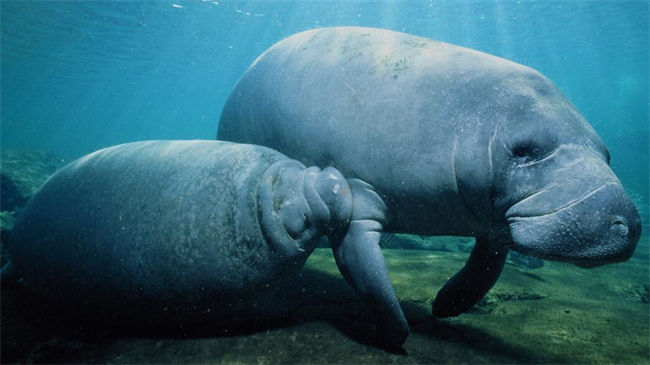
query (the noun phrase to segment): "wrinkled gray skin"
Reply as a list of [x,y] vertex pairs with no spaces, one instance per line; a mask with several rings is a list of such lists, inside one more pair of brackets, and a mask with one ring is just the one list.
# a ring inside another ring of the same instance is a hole
[[[21,214],[14,227],[8,245],[11,261],[2,269],[3,283],[21,276],[31,286],[61,306],[96,319],[114,322],[135,322],[150,325],[191,325],[212,320],[233,321],[239,318],[266,317],[278,314],[277,291],[296,274],[323,235],[332,240],[336,260],[343,274],[360,293],[370,292],[383,294],[369,299],[383,323],[398,324],[385,330],[399,335],[386,341],[391,345],[402,344],[407,335],[408,328],[390,283],[379,248],[369,250],[357,247],[367,235],[380,235],[372,230],[381,228],[383,202],[365,183],[355,179],[346,180],[336,169],[309,167],[265,147],[217,141],[146,141],[115,146],[87,155],[58,171],[43,185]],[[357,261],[359,252],[378,257],[366,273],[345,261]]]
[[[533,69],[477,51],[401,33],[371,28],[344,27],[317,29],[299,33],[277,43],[258,58],[238,82],[224,108],[216,137],[221,139],[269,146],[307,164],[335,167],[348,177],[355,177],[371,184],[386,203],[385,231],[429,235],[454,235],[475,236],[478,241],[465,267],[442,288],[432,306],[435,316],[458,316],[479,300],[497,280],[509,249],[544,259],[566,261],[586,268],[629,259],[640,236],[640,217],[608,165],[610,156],[601,139],[551,81]],[[370,265],[369,260],[361,260],[354,265]]]

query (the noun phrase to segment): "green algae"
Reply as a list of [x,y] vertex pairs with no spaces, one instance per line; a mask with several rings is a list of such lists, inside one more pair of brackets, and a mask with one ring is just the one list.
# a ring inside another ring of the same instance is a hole
[[0,152],[0,172],[8,178],[15,186],[19,194],[27,198],[31,197],[45,180],[60,167],[66,162],[53,156],[49,151],[43,150],[10,150],[2,149]]

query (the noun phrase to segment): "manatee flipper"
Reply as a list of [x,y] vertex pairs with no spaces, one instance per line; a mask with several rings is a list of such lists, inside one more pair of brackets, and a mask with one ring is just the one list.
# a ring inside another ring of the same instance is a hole
[[9,261],[0,269],[0,285],[6,285],[19,279],[19,276],[17,271],[15,267],[12,263],[13,262]]
[[357,179],[348,179],[353,198],[352,217],[347,231],[342,239],[335,237],[330,238],[336,262],[339,269],[344,277],[369,305],[375,313],[382,337],[382,342],[390,346],[402,346],[409,332],[408,325],[389,277],[384,258],[379,245],[382,227],[381,222],[385,221],[385,204],[369,184]]
[[437,317],[448,317],[457,316],[470,308],[484,296],[496,282],[502,272],[508,252],[508,248],[496,242],[491,242],[487,237],[477,237],[476,243],[468,260],[464,267],[448,281],[438,293],[432,305],[433,314]]

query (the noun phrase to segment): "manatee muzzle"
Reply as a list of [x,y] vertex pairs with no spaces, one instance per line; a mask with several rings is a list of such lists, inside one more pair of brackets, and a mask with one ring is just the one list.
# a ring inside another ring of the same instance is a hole
[[609,181],[591,190],[587,193],[558,207],[550,208],[554,205],[556,190],[551,188],[535,194],[513,205],[506,213],[514,249],[523,253],[543,258],[570,262],[582,267],[591,267],[613,262],[625,261],[631,257],[641,234],[641,226],[639,214],[618,181]]

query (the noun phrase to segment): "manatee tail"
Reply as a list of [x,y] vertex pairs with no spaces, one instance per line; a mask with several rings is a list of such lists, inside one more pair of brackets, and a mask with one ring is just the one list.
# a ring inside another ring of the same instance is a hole
[[19,279],[18,273],[14,265],[9,260],[0,270],[0,285],[3,286],[13,283]]

